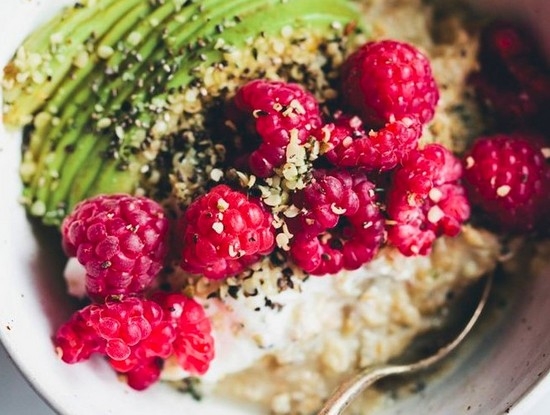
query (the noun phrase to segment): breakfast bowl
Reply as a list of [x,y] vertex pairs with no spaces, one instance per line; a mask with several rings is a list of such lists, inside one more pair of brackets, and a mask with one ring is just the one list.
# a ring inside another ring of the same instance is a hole
[[[28,136],[40,128],[16,111],[10,88],[6,86],[12,74],[4,69],[4,109],[0,148],[0,165],[3,175],[3,201],[0,205],[0,253],[4,267],[0,300],[0,339],[16,365],[44,400],[60,414],[192,413],[209,414],[313,414],[335,385],[357,370],[353,363],[360,353],[364,366],[400,353],[415,334],[438,322],[446,301],[471,282],[497,267],[494,289],[480,321],[458,351],[432,371],[382,383],[368,392],[353,410],[357,413],[388,414],[413,413],[450,414],[528,414],[542,396],[550,391],[550,322],[544,317],[550,308],[550,267],[546,255],[550,246],[544,237],[499,234],[478,224],[462,224],[460,236],[443,235],[427,255],[398,254],[393,247],[383,247],[365,268],[347,270],[337,277],[291,268],[294,273],[276,281],[286,288],[268,298],[269,291],[254,304],[249,293],[262,287],[242,287],[234,275],[222,280],[213,267],[202,270],[212,275],[208,283],[188,275],[197,273],[193,256],[167,265],[168,275],[155,289],[171,288],[194,296],[204,305],[217,295],[224,302],[205,308],[214,328],[215,356],[209,371],[197,374],[167,358],[159,381],[142,388],[131,387],[127,372],[112,369],[102,353],[95,353],[77,364],[67,364],[67,353],[57,331],[78,311],[99,300],[79,277],[83,272],[61,240],[59,231],[62,221],[81,200],[71,198],[65,209],[48,209],[28,196],[29,181]],[[431,13],[432,2],[409,1],[365,2],[375,36],[404,39],[428,49],[428,34],[445,39],[429,51],[441,96],[439,106],[449,112],[459,106],[456,90],[478,68],[475,29],[456,29],[453,12]],[[74,14],[110,1],[101,0],[76,3],[64,0],[46,2],[10,0],[0,4],[0,25],[5,35],[0,48],[0,61],[6,69],[19,47],[32,32],[56,16],[68,4]],[[342,38],[359,33],[353,25],[346,25],[347,12],[304,1],[319,16],[339,16],[341,21],[330,21],[332,46],[322,48],[301,31],[294,39],[283,11],[258,8],[283,26],[257,18],[261,39],[269,39],[272,26],[295,45],[305,41],[309,47],[300,55],[288,55],[304,67],[308,54],[329,53],[318,66],[325,71],[358,46],[363,34],[339,44]],[[469,129],[448,127],[458,121],[438,115],[426,134],[428,142],[437,134],[457,140],[456,154],[466,152],[467,135],[487,135],[492,127],[477,118],[492,117],[489,109],[471,110],[471,96],[461,122]],[[232,52],[219,40],[238,32],[244,14],[229,24],[227,10],[219,26],[199,16],[190,23],[212,27],[216,36],[213,48],[227,54],[223,67],[231,66]],[[102,180],[99,193],[125,193],[148,194],[146,190],[131,188],[117,169],[120,180]],[[273,65],[286,57],[283,45],[269,44],[267,53],[254,43],[244,43],[256,59],[265,52]],[[240,312],[253,331],[226,330],[225,313]],[[227,183],[240,181],[269,203],[272,198],[254,187],[252,176],[233,172]],[[94,68],[91,48],[74,55],[71,68]],[[84,152],[84,161],[72,171],[74,183],[86,180],[93,158]],[[174,215],[167,215],[166,223],[175,223],[188,194],[180,190],[175,205],[164,204]],[[165,176],[177,181],[191,176],[185,157],[172,157],[180,170]],[[134,2],[137,7],[120,12],[120,22],[148,7],[162,7],[165,2]],[[87,101],[79,102],[81,89],[65,94],[79,103],[73,117],[88,113]],[[343,308],[352,316],[345,327],[330,325]],[[98,59],[107,59],[117,53],[116,48],[97,47]],[[82,43],[96,41],[92,21],[83,18],[79,24],[92,30]],[[164,117],[165,124],[154,124],[155,133],[161,134],[164,128],[184,129],[189,126],[171,125]],[[209,180],[219,181],[226,173],[216,166],[208,171]],[[199,49],[186,51],[201,63],[211,58]],[[353,302],[366,299],[365,314],[353,314]],[[39,182],[37,195],[65,186],[61,180],[55,189]],[[94,118],[90,118],[108,130],[113,119]],[[49,41],[57,45],[65,41],[55,32],[48,34]],[[290,242],[283,231],[274,242],[283,247]],[[356,346],[359,340],[377,350],[369,354]],[[143,39],[130,31],[127,39],[138,46]],[[245,298],[252,304],[250,314],[239,309]],[[201,109],[186,107],[179,111],[200,116]],[[322,98],[330,103],[333,89],[326,87]],[[486,24],[486,18],[477,15],[471,26]],[[40,108],[41,95],[35,95],[29,104]],[[264,273],[256,280],[248,274],[247,285],[269,277]],[[126,78],[140,90],[147,87],[134,78]],[[195,382],[204,376],[204,390],[195,389]],[[302,78],[313,88],[323,80]],[[173,2],[183,10],[196,2]],[[447,25],[425,28],[440,18]],[[311,369],[311,359],[318,359],[321,369]],[[381,298],[388,298],[382,311],[376,311]],[[264,66],[259,74],[278,77]],[[124,141],[125,133],[113,127],[114,134]],[[348,341],[341,340],[350,332],[357,336]],[[384,317],[391,312],[398,316],[393,321]],[[244,162],[236,156],[233,163],[238,167]],[[221,78],[234,89],[232,78]],[[163,152],[164,163],[174,154]],[[57,180],[52,169],[48,183]],[[233,59],[246,62],[244,53]],[[96,93],[93,81],[85,86]],[[166,190],[155,181],[155,191]],[[199,71],[202,77],[219,75]],[[293,0],[281,3],[292,9]],[[105,164],[98,172],[112,170]],[[345,216],[336,206],[333,213]],[[411,15],[414,7],[424,11]],[[289,77],[299,77],[289,68]],[[190,268],[180,271],[179,263]],[[292,310],[293,320],[284,310]],[[194,227],[190,220],[184,229]],[[221,127],[217,134],[228,133]],[[295,253],[298,262],[304,258]]]

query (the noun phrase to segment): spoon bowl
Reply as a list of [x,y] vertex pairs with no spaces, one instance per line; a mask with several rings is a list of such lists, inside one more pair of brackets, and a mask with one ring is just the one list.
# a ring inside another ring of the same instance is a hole
[[351,378],[340,385],[327,400],[317,415],[340,415],[359,394],[379,380],[385,377],[406,374],[423,370],[431,367],[445,358],[461,344],[475,325],[487,302],[490,294],[493,280],[493,273],[489,273],[451,301],[449,307],[445,308],[442,323],[435,328],[422,333],[415,337],[411,343],[403,353],[383,364],[368,366]]

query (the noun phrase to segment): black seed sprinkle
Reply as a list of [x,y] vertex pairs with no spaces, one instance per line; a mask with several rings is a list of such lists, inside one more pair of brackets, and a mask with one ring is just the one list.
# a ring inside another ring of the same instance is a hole
[[240,289],[240,286],[236,286],[237,285],[233,286],[228,286],[228,293],[232,298],[237,299],[238,297],[238,293]]

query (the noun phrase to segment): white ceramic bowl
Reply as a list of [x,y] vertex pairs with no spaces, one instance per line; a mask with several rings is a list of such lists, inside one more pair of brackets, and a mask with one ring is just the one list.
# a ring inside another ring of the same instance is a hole
[[[63,265],[58,245],[49,243],[53,234],[33,228],[17,200],[21,189],[18,173],[20,134],[7,132],[0,126],[0,169],[1,173],[0,234],[0,338],[10,355],[34,387],[54,409],[63,414],[80,415],[94,414],[139,415],[178,413],[207,415],[260,414],[257,409],[219,400],[208,399],[198,403],[160,383],[145,392],[136,392],[117,381],[111,370],[99,359],[76,365],[66,365],[55,355],[50,338],[55,329],[69,316],[72,302],[66,294],[61,276]],[[515,296],[499,298],[492,304],[500,310],[485,320],[462,350],[460,356],[440,374],[430,380],[422,391],[403,398],[379,414],[472,414],[494,415],[508,412],[518,415],[529,414],[534,404],[543,394],[550,392],[550,269],[543,275],[526,275],[523,282],[513,289]],[[1,0],[0,5],[0,66],[5,64],[17,46],[32,29],[45,20],[67,0]],[[506,298],[506,307],[497,304]]]

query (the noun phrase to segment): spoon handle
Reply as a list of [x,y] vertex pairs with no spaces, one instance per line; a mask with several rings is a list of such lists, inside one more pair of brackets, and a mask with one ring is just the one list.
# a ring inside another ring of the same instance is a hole
[[401,365],[373,365],[365,368],[356,375],[340,385],[332,394],[318,413],[318,415],[340,415],[358,395],[362,393],[367,388],[383,377],[404,373],[410,370],[407,366]]
[[368,387],[383,377],[411,372],[428,367],[444,358],[461,343],[473,327],[481,313],[488,299],[492,284],[494,272],[490,272],[485,279],[482,293],[476,307],[467,323],[460,332],[453,340],[442,347],[435,353],[409,364],[383,364],[366,367],[357,374],[348,380],[342,383],[330,396],[317,415],[341,415],[351,402]]

